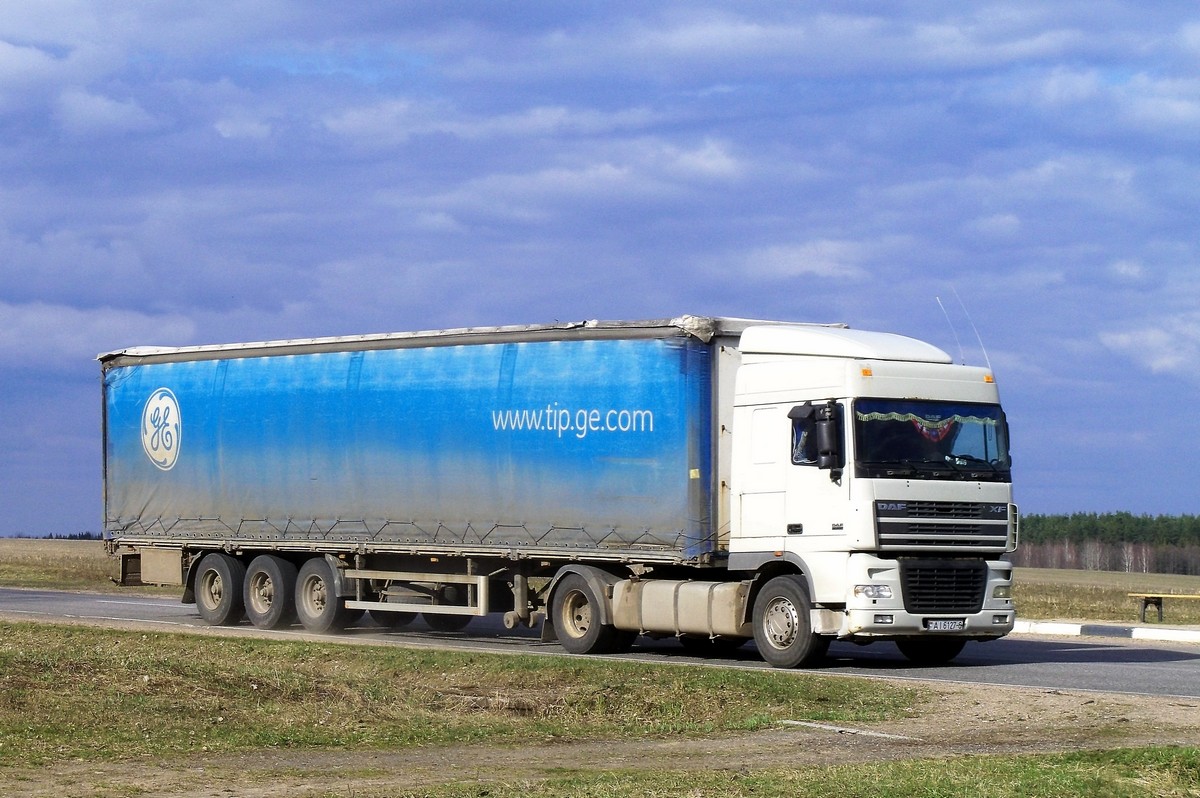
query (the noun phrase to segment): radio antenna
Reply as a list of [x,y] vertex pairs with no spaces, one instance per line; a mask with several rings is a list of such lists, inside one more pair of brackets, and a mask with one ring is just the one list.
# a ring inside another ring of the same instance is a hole
[[951,289],[962,308],[963,312],[974,332],[987,366],[989,370],[992,370],[990,359],[979,332],[964,304],[958,294],[956,289],[952,284]]
[[965,357],[962,345],[955,327],[948,314],[939,296],[934,296],[945,317],[955,339],[959,352],[961,363],[965,364]]

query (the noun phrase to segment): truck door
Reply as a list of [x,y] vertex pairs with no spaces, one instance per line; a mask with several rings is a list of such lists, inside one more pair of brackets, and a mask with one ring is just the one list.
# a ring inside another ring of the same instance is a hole
[[[822,463],[818,437],[819,414],[791,412],[785,420],[788,424],[787,434],[790,440],[789,462],[784,474],[785,508],[785,525],[788,536],[800,544],[799,548],[823,549],[835,544],[828,538],[843,535],[849,504],[848,480],[842,468],[831,468],[829,462]],[[840,453],[846,452],[844,424],[837,423],[836,432]],[[812,403],[811,407],[837,407],[830,403]]]
[[735,488],[739,502],[740,537],[783,537],[785,523],[788,457],[788,432],[789,420],[786,416],[787,408],[781,406],[739,407],[735,429],[748,431],[749,435],[735,434],[734,451]]

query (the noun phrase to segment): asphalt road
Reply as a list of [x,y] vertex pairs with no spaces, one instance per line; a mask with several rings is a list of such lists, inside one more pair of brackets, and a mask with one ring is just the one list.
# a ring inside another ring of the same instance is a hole
[[[1091,691],[1200,699],[1200,645],[1102,638],[1014,635],[996,642],[970,644],[952,664],[934,668],[913,667],[889,642],[863,646],[835,642],[825,663],[816,670],[824,674],[1006,685],[1052,690]],[[173,631],[209,629],[200,620],[194,607],[169,598],[122,594],[98,594],[0,588],[0,617],[31,620],[80,619],[117,626],[138,623]],[[385,631],[367,622],[346,632],[344,639],[383,644],[562,655],[559,645],[541,642],[536,631],[508,632],[496,618],[476,619],[461,633],[433,632],[419,620],[399,631]],[[632,652],[620,658],[685,665],[766,668],[750,644],[720,657],[704,658],[686,653],[675,639],[653,640],[642,637]],[[280,639],[313,638],[300,628],[266,632],[243,624],[231,633]]]

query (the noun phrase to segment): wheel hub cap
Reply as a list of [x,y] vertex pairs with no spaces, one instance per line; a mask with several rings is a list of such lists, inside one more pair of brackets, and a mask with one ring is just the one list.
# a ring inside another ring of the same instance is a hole
[[770,643],[778,648],[786,648],[795,641],[796,636],[799,625],[799,617],[795,606],[789,601],[785,599],[776,599],[770,603],[765,612],[763,624],[766,636]]

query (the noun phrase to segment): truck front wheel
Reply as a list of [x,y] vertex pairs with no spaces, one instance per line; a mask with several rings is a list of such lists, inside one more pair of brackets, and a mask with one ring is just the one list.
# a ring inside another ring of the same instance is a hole
[[295,603],[297,615],[304,628],[310,632],[321,633],[341,631],[350,621],[350,612],[346,609],[344,600],[337,595],[335,577],[332,566],[322,557],[313,557],[305,562],[299,572],[295,589]]
[[237,625],[244,616],[243,585],[246,569],[242,562],[227,554],[216,552],[206,555],[201,562],[195,580],[195,599],[200,616],[208,625]]
[[754,640],[761,656],[768,664],[778,668],[793,668],[810,665],[824,657],[829,645],[829,639],[812,633],[810,612],[812,607],[805,584],[800,576],[786,575],[773,578],[764,585],[754,602],[753,613]]
[[573,654],[597,654],[614,653],[628,648],[636,637],[636,633],[624,631],[603,623],[599,603],[600,599],[583,576],[574,573],[564,576],[554,591],[551,609],[554,625],[559,641],[565,650]]
[[246,572],[244,601],[247,617],[254,626],[265,629],[275,629],[289,624],[295,619],[295,607],[294,598],[297,570],[294,564],[278,556],[263,554],[253,560]]

